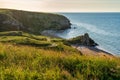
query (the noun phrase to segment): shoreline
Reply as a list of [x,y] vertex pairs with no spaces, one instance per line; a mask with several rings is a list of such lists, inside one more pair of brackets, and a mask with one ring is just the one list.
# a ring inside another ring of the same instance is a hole
[[100,46],[97,46],[95,47],[105,52],[113,55],[114,57],[115,55],[115,54],[105,49]]
[[[97,47],[93,47],[81,45],[71,45],[72,47],[77,49],[78,50],[84,54],[82,55],[86,55],[89,56],[87,55],[98,56],[111,57],[115,57],[115,55],[110,52],[106,50],[102,49],[101,48],[96,46]],[[46,30],[41,33],[41,34],[45,36],[51,37],[60,38],[64,39],[65,38],[59,37],[60,36],[56,35],[56,31],[50,30]]]
[[93,47],[81,45],[72,45],[73,48],[75,48],[81,52],[82,52],[83,55],[88,56],[93,56],[106,57],[111,58],[116,56],[108,52],[103,50],[96,47]]

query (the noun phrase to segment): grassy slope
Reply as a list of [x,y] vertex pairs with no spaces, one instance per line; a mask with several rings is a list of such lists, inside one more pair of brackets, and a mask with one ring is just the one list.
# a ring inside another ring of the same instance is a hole
[[[120,59],[114,58],[96,57],[88,56],[84,56],[80,55],[80,51],[79,53],[76,49],[71,48],[71,47],[64,44],[64,40],[60,39],[53,38],[42,36],[38,36],[26,33],[20,32],[15,32],[2,32],[0,34],[0,80],[76,80],[80,79],[83,80],[87,80],[91,79],[91,80],[95,79],[100,80],[119,80],[120,78]],[[12,33],[13,33],[15,34],[13,35]]]
[[77,51],[77,49],[75,49],[70,46],[69,47],[69,43],[68,45],[64,39],[56,38],[48,37],[37,35],[30,34],[22,32],[23,31],[8,31],[10,32],[6,31],[8,32],[0,32],[0,42],[5,43],[10,43],[16,45],[27,45],[37,47],[37,48],[48,49],[59,51],[74,52],[78,52],[76,53],[80,52],[79,53],[81,52]]
[[[19,25],[20,29],[21,30],[30,32],[34,33],[38,33],[38,34],[42,31],[48,29],[53,29],[57,30],[61,29],[65,29],[70,27],[70,23],[68,19],[65,17],[61,15],[48,13],[31,12],[23,11],[15,10],[1,9],[0,10],[0,19],[1,17],[0,21],[1,20],[0,22],[3,21],[7,21],[11,22],[11,25],[10,23],[8,24],[2,24],[1,26],[1,22],[0,25],[0,29],[2,30],[3,28],[4,32],[6,30],[19,30],[19,29],[15,27],[18,27]],[[15,24],[17,25],[12,25],[12,23],[17,23]]]
[[[19,31],[11,31],[9,32],[0,32],[0,80],[80,80],[91,80],[120,80],[120,59],[118,58],[95,57],[91,56],[85,56],[81,55],[81,52],[71,47],[66,41],[66,40],[55,38],[48,37],[35,35],[26,33]],[[61,15],[54,15],[54,20],[53,19],[53,14],[38,13],[26,12],[10,10],[0,10],[0,14],[2,17],[0,16],[0,20],[8,20],[12,22],[20,23],[28,29],[24,29],[24,31],[28,31],[29,28],[33,29],[28,32],[39,32],[45,29],[52,29],[50,28],[57,29],[55,28],[60,29],[60,25],[53,21],[62,21],[64,20],[62,19],[66,17],[59,17]],[[19,29],[12,26],[14,25],[7,24],[3,25],[2,26],[0,22],[0,30],[4,29],[8,30],[12,29],[16,30]],[[53,22],[52,26],[50,20],[51,21]],[[37,18],[39,17],[37,16],[43,16],[41,17]],[[57,27],[53,27],[53,26],[55,26]]]

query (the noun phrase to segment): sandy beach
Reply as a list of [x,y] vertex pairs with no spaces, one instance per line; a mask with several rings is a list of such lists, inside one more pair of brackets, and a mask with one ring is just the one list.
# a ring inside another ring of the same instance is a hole
[[[88,56],[95,56],[104,57],[111,58],[115,57],[115,56],[108,52],[104,50],[100,49],[96,47],[93,47],[81,45],[71,45],[72,47],[78,49],[83,55]],[[44,32],[43,30],[42,35],[47,36],[53,37],[60,38],[59,36],[55,35],[55,31],[47,30],[45,31]]]
[[99,49],[95,47],[81,46],[83,45],[79,46],[73,45],[71,46],[79,50],[83,55],[88,56],[95,56],[104,57],[111,58],[116,57],[110,53],[103,50]]

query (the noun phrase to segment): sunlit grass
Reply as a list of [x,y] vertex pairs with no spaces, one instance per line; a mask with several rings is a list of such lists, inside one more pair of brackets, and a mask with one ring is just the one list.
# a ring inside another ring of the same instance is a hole
[[[11,32],[4,32],[0,33],[0,80],[80,80],[106,80],[119,80],[120,78],[120,59],[111,57],[111,58],[95,56],[87,56],[81,55],[81,52],[71,47],[65,40],[61,39],[35,35],[22,32],[13,32],[9,31]],[[11,35],[11,33],[16,33],[16,35]],[[22,35],[17,35],[20,33]],[[48,44],[50,45],[45,45]]]
[[62,51],[46,50],[28,46],[17,46],[9,44],[1,44],[0,42],[0,79],[3,80],[7,79],[8,80],[74,80],[79,79],[86,80],[90,79],[109,80],[107,79],[115,80],[119,80],[120,78],[120,64],[119,62],[120,60],[116,58],[109,59],[107,58],[87,56],[82,56],[78,53],[74,53],[70,54],[67,52]]

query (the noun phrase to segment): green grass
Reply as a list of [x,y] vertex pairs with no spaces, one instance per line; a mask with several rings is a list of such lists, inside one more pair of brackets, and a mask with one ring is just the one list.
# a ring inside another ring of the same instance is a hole
[[[53,38],[44,36],[40,36],[26,33],[19,31],[11,31],[9,32],[0,32],[0,80],[120,80],[120,59],[118,58],[112,58],[89,56],[82,56],[80,52],[70,46],[68,42],[65,40],[57,38]],[[14,32],[14,36],[13,34]]]
[[[1,9],[0,12],[0,27],[0,31],[9,30],[6,32],[0,32],[0,80],[120,80],[120,58],[107,57],[95,56],[87,56],[81,55],[81,52],[74,48],[72,48],[70,44],[71,40],[66,41],[66,40],[58,38],[55,38],[38,35],[34,35],[29,33],[24,33],[27,32],[38,33],[44,30],[49,29],[57,29],[55,30],[61,29],[61,25],[59,22],[64,21],[63,19],[67,20],[64,16],[45,13],[36,13],[20,11],[12,10],[7,10]],[[16,30],[18,29],[12,26],[14,25],[8,24],[2,25],[1,21],[8,20],[12,22],[16,21],[20,23],[22,23],[22,25],[26,27],[24,30],[26,32],[18,31],[8,31],[11,30]],[[73,42],[79,41],[75,37],[72,41]],[[29,31],[27,29],[33,29]],[[59,21],[57,22],[54,21]]]
[[82,56],[78,53],[74,52],[73,51],[70,55],[69,52],[62,51],[46,50],[28,46],[24,46],[8,44],[1,44],[0,42],[0,80],[91,80],[119,80],[120,78],[120,62],[119,64],[120,59],[115,58],[111,59],[107,58],[87,56]]
[[81,53],[79,51],[73,48],[69,45],[66,45],[65,43],[66,41],[62,39],[58,38],[53,38],[44,36],[29,34],[30,33],[25,33],[21,31],[9,31],[5,32],[0,32],[0,42],[5,43],[11,43],[15,45],[27,45],[37,47],[39,48],[50,49],[58,51],[74,52],[78,52]]

